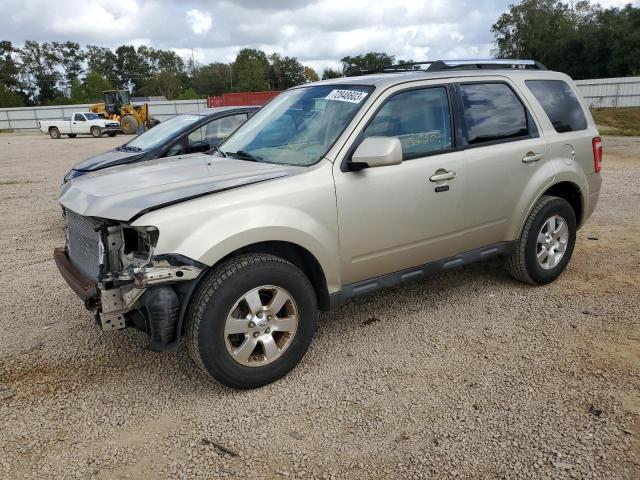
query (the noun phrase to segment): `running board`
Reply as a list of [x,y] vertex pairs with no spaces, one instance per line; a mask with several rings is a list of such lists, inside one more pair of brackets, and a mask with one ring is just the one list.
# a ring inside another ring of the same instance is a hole
[[489,258],[508,255],[514,252],[517,241],[503,242],[467,252],[451,257],[425,264],[417,267],[413,267],[396,272],[344,286],[342,290],[330,295],[330,309],[338,308],[351,298],[372,293],[384,288],[392,287],[403,283],[420,280],[434,275],[438,273],[459,268],[465,265]]

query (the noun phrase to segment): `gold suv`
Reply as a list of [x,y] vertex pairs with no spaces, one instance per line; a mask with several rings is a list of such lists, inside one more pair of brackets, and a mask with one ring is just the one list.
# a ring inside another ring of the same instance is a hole
[[335,308],[352,297],[494,256],[502,256],[514,278],[537,286],[557,279],[571,258],[578,228],[592,215],[600,190],[601,140],[590,113],[581,102],[571,79],[533,61],[493,60],[407,64],[357,76],[306,84],[283,92],[255,114],[218,147],[208,153],[173,157],[98,171],[68,182],[59,195],[67,223],[66,245],[53,254],[61,273],[106,330],[134,327],[147,333],[151,350],[172,350],[184,336],[195,362],[222,384],[236,388],[256,388],[282,377],[301,360],[312,339],[319,310]]

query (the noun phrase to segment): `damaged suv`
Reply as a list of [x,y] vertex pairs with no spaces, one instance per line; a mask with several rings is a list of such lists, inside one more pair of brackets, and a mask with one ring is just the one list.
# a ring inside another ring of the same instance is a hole
[[164,351],[175,348],[183,336],[196,363],[222,384],[240,389],[262,386],[287,374],[301,359],[311,343],[319,311],[337,307],[350,298],[493,256],[503,256],[513,277],[538,286],[559,277],[572,255],[577,230],[594,211],[600,189],[601,141],[589,111],[581,103],[570,78],[531,61],[439,62],[419,65],[405,65],[363,75],[308,84],[285,91],[260,110],[212,153],[163,159],[91,173],[64,186],[59,199],[66,213],[66,245],[53,253],[60,272],[106,331],[133,326],[147,333],[151,350]]

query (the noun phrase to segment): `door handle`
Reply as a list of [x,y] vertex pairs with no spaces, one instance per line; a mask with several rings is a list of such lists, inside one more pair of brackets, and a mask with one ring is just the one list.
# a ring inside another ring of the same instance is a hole
[[429,179],[431,182],[435,182],[453,179],[456,175],[456,172],[452,170],[447,171],[447,170],[442,169],[438,169]]
[[532,152],[528,152],[522,159],[523,164],[524,163],[534,163],[544,158],[544,155],[542,154]]

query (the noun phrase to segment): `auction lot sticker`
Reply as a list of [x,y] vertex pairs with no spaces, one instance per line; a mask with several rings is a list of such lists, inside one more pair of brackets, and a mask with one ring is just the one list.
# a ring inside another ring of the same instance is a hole
[[360,103],[368,94],[368,92],[357,91],[353,90],[333,90],[327,95],[326,100],[332,100],[353,103]]

